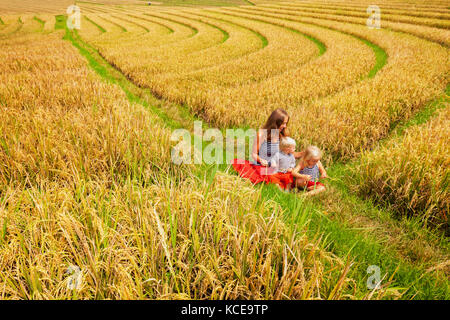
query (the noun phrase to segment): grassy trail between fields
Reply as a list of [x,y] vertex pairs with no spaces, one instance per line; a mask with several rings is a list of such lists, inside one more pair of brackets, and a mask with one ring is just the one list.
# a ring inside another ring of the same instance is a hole
[[[353,262],[349,276],[355,280],[354,288],[348,290],[357,297],[365,296],[370,292],[365,285],[369,275],[366,270],[369,265],[376,265],[380,267],[382,275],[393,276],[393,281],[390,285],[391,292],[403,292],[402,298],[438,299],[450,299],[450,292],[447,274],[437,266],[448,260],[447,254],[449,247],[447,240],[438,234],[421,227],[420,221],[412,220],[396,220],[388,209],[377,207],[369,200],[362,199],[350,192],[342,181],[353,163],[339,163],[328,169],[329,175],[334,178],[329,182],[329,191],[314,199],[303,201],[297,195],[280,192],[276,187],[263,185],[255,188],[261,188],[264,200],[272,199],[280,204],[285,210],[285,218],[292,228],[301,220],[309,220],[309,236],[314,237],[323,233],[322,246],[343,259],[347,257]],[[170,129],[185,128],[192,131],[194,120],[198,120],[186,107],[180,106],[155,98],[150,90],[136,86],[117,69],[106,61],[95,49],[83,41],[77,34],[65,29],[65,16],[58,16],[55,28],[66,30],[64,38],[72,43],[87,60],[91,68],[108,82],[119,85],[124,91],[130,101],[140,104],[158,115]],[[198,179],[211,179],[218,170],[232,172],[227,165],[199,165]],[[438,108],[435,102],[429,104],[420,115],[405,123],[403,127],[414,125],[426,121],[433,116]],[[395,135],[402,133],[394,130]]]

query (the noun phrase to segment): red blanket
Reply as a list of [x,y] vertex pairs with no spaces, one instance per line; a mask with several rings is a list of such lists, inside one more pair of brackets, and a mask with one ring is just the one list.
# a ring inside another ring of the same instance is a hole
[[232,163],[233,167],[238,173],[242,177],[250,180],[253,184],[257,184],[263,182],[267,184],[270,183],[274,183],[278,185],[283,189],[286,189],[293,181],[293,177],[291,173],[273,173],[273,169],[253,164],[247,160],[238,159],[234,159]]

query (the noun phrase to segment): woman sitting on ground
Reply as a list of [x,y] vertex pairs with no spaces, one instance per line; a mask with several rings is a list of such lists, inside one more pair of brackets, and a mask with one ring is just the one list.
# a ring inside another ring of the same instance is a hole
[[[252,154],[253,162],[240,159],[234,159],[233,164],[234,169],[238,172],[241,177],[248,179],[254,184],[262,182],[269,183],[274,183],[286,190],[293,181],[293,177],[291,172],[277,172],[269,167],[271,158],[277,154],[280,150],[279,144],[282,137],[287,137],[287,126],[289,122],[289,116],[285,110],[278,108],[272,112],[268,119],[263,127],[259,129],[253,144]],[[294,152],[295,159],[301,158],[304,152]],[[319,166],[321,166],[319,161]]]
[[325,191],[325,186],[320,182],[318,178],[323,179],[328,177],[325,169],[319,163],[322,156],[322,152],[318,147],[314,146],[309,146],[305,151],[302,157],[292,172],[292,174],[295,179],[295,184],[298,188],[302,188],[308,191],[307,195],[314,195],[319,193]]

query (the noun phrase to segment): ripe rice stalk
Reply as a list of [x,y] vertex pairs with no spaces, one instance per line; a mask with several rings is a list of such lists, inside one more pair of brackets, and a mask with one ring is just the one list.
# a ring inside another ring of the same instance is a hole
[[364,153],[359,165],[355,167],[352,173],[353,177],[351,184],[353,189],[361,195],[370,196],[380,203],[390,206],[401,215],[413,215],[421,217],[424,221],[428,221],[433,225],[438,225],[448,230],[449,194],[449,149],[448,142],[450,135],[450,110],[447,106],[437,117],[425,124],[407,129],[404,135],[371,152]]
[[[445,2],[437,0],[430,0],[425,3],[421,0],[413,0],[408,2],[400,1],[378,1],[377,4],[382,7],[388,9],[395,8],[404,10],[410,8],[414,8],[426,11],[428,10],[435,11],[448,11]],[[327,3],[336,7],[343,8],[349,7],[349,3],[345,1],[335,0],[328,0]],[[367,8],[368,4],[369,5],[373,3],[368,0],[360,0],[356,1],[352,1],[351,6],[354,7]],[[317,1],[308,1],[306,2],[295,0],[297,4],[304,4],[308,3],[312,5],[317,5],[320,3]],[[289,2],[282,1],[283,4],[287,4]],[[323,2],[319,4],[321,5],[327,4]]]
[[[62,42],[55,33],[47,38],[48,45],[44,46],[42,41],[31,42],[37,36],[29,35],[7,41],[7,45],[0,54],[2,58],[1,67],[2,71],[0,89],[2,116],[0,127],[1,152],[0,184],[8,184],[13,181],[19,184],[39,183],[49,180],[62,180],[73,184],[74,172],[87,176],[107,176],[133,173],[151,175],[153,170],[170,171],[178,167],[171,167],[170,150],[161,149],[160,145],[170,145],[170,132],[158,126],[151,130],[152,123],[158,123],[159,119],[151,118],[149,114],[138,110],[127,102],[123,92],[115,86],[112,91],[107,83],[95,80],[83,61],[69,44]],[[94,123],[101,126],[102,130],[89,128]],[[59,51],[57,59],[51,52],[55,49]]]

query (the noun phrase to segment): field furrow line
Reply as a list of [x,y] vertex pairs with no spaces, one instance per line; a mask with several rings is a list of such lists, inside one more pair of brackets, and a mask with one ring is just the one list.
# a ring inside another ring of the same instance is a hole
[[[200,18],[204,21],[206,19],[220,26],[228,35],[226,41],[209,48],[205,48],[201,50],[197,50],[187,53],[186,57],[174,57],[178,62],[175,70],[159,75],[159,77],[170,78],[177,78],[185,74],[196,72],[220,65],[262,49],[265,45],[259,37],[246,28],[235,24],[225,23],[204,16],[202,17],[189,12],[183,12],[177,15],[188,19],[192,19],[196,20]],[[171,63],[168,60],[166,64]]]
[[[160,64],[166,64],[169,68],[171,64],[168,60],[167,63],[162,62],[172,57],[170,56],[178,57],[202,51],[218,45],[222,44],[224,40],[228,39],[229,34],[224,34],[223,29],[218,28],[214,25],[210,25],[206,23],[180,17],[172,16],[169,12],[164,14],[168,17],[168,20],[176,20],[184,24],[193,26],[197,32],[195,37],[184,39],[181,41],[174,43],[170,43],[151,50],[148,50],[146,46],[141,46],[141,48],[133,50],[132,55],[145,60],[146,62],[145,66],[151,66],[155,63]],[[162,20],[166,18],[163,13],[159,15]]]
[[37,17],[43,21],[44,23],[43,31],[46,32],[53,32],[56,21],[55,16],[51,14],[39,14]]
[[[117,34],[124,31],[117,25],[117,24],[109,22],[101,18],[99,14],[85,14],[81,17],[84,17],[92,24],[102,33],[101,37],[106,39],[114,34]],[[83,28],[81,28],[80,32],[83,32]]]
[[163,23],[140,16],[127,13],[126,14],[127,16],[144,21],[148,23],[150,23],[150,25],[155,25],[160,26],[168,30],[168,33],[174,33],[175,31],[175,30],[166,24],[163,24]]
[[84,35],[86,33],[91,35],[94,37],[96,37],[103,33],[106,33],[107,31],[107,30],[97,23],[87,16],[85,15],[84,14],[82,18],[86,20],[90,25],[94,26],[98,33],[91,32],[87,31],[87,33],[84,29],[84,24],[82,30]]
[[144,12],[143,15],[155,18],[160,19],[164,21],[168,21],[176,24],[181,25],[190,29],[191,29],[192,33],[192,36],[196,35],[199,33],[199,29],[195,27],[190,24],[183,22],[178,21],[180,20],[173,19],[166,17],[154,14],[149,14],[148,12]]
[[40,24],[40,31],[42,32],[44,30],[45,24],[46,22],[38,17],[36,16],[35,16],[32,18]]
[[105,15],[109,18],[104,17],[106,16],[104,15],[98,15],[98,18],[118,27],[122,33],[124,33],[128,32],[128,30],[123,24],[123,22],[119,23],[111,20],[112,16],[109,14]]
[[134,25],[143,30],[147,33],[150,31],[147,27],[143,25],[122,17],[117,15],[113,15],[113,17],[120,20],[130,24]]
[[218,30],[223,34],[223,37],[221,41],[221,42],[217,44],[220,45],[227,41],[230,37],[230,33],[223,28],[216,24],[209,22],[208,22],[203,19],[198,19],[190,17],[183,15],[178,12],[165,12],[166,14],[184,19],[192,20],[205,24]]
[[[197,32],[193,32],[192,28],[179,24],[156,18],[142,17],[135,15],[131,15],[132,18],[152,24],[149,28],[152,32],[146,33],[141,33],[132,37],[121,37],[120,40],[123,45],[130,48],[135,47],[141,47],[144,42],[146,47],[149,51],[151,47],[160,47],[188,39],[194,36]],[[86,32],[86,30],[80,29],[80,35],[85,39],[92,39],[92,44],[96,44],[97,48],[113,47],[117,41],[119,36],[120,36],[118,32],[106,34],[100,38]]]

